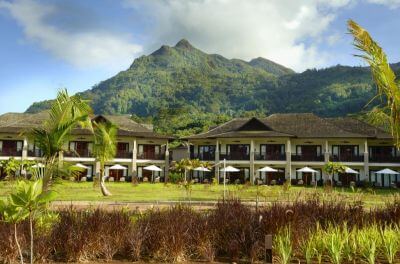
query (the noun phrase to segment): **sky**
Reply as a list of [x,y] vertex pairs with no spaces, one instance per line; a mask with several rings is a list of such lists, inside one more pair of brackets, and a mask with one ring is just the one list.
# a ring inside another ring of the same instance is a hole
[[365,65],[360,59],[353,56],[357,51],[353,48],[351,36],[347,35],[346,21],[351,18],[368,30],[373,37],[385,50],[391,62],[400,62],[400,35],[397,31],[400,24],[400,0],[84,0],[0,0],[0,56],[2,64],[0,68],[0,114],[7,112],[24,112],[33,102],[54,98],[59,89],[66,87],[71,94],[89,89],[96,84],[113,76],[120,71],[127,69],[135,58],[151,53],[162,45],[174,45],[184,37],[196,47],[208,53],[217,53],[229,58],[237,58],[248,60],[258,57],[264,57],[300,72],[310,68],[323,68],[339,64],[344,65]]

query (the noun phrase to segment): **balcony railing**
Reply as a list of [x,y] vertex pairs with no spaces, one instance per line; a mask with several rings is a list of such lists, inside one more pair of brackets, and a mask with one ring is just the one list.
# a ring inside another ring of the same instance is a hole
[[116,153],[115,158],[130,159],[132,158],[132,152],[126,151],[120,151]]
[[92,157],[92,153],[88,150],[81,150],[77,151],[68,151],[64,153],[64,156],[67,157]]
[[271,160],[273,161],[286,160],[286,155],[283,153],[272,153],[274,154],[268,153],[257,153],[256,151],[255,156],[255,160]]
[[233,160],[250,160],[250,154],[248,154],[240,152],[231,152],[227,154],[225,153],[221,153],[220,155],[220,159]]
[[369,162],[382,163],[399,163],[400,161],[400,157],[397,157],[389,155],[373,155],[369,157]]
[[28,156],[31,157],[43,157],[43,151],[40,150],[40,149],[37,149],[33,150],[28,150]]
[[138,153],[137,158],[139,159],[143,159],[160,160],[164,160],[165,158],[165,153],[153,153],[149,152],[151,153]]
[[215,153],[210,153],[204,152],[206,153],[191,153],[190,155],[191,159],[197,159],[201,160],[210,161],[215,160]]
[[324,155],[313,155],[297,154],[293,154],[291,157],[292,161],[324,161]]
[[333,155],[330,157],[331,161],[338,162],[363,162],[364,160],[364,156],[362,155]]
[[4,149],[0,151],[0,156],[2,156],[17,157],[22,156],[22,150],[16,151],[18,150],[12,149]]

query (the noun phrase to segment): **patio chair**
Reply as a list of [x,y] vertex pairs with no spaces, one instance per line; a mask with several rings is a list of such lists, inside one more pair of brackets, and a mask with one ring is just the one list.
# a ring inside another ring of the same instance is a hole
[[76,181],[76,178],[74,177],[70,177],[69,180],[72,181]]
[[120,182],[125,182],[125,180],[126,182],[125,177],[121,177],[120,180]]
[[109,177],[109,182],[114,182],[114,177]]
[[79,180],[82,182],[86,182],[87,181],[87,177],[83,177]]
[[193,183],[198,183],[199,181],[198,177],[197,179],[196,177],[193,181],[195,182]]
[[156,177],[155,179],[155,183],[159,183],[160,181],[160,177]]
[[357,184],[353,181],[350,181],[349,186],[351,187],[355,187],[356,185]]
[[209,180],[208,179],[204,179],[203,182],[204,183],[209,183]]
[[302,180],[298,180],[297,185],[304,185],[304,181]]
[[148,182],[148,177],[143,177],[143,182]]

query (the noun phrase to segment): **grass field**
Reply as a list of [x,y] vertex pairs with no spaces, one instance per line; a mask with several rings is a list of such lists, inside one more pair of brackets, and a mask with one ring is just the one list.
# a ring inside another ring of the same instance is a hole
[[[99,188],[94,188],[92,182],[76,182],[62,181],[53,185],[52,189],[58,193],[57,200],[64,201],[106,201],[141,202],[184,201],[189,201],[188,195],[184,187],[174,184],[167,184],[159,183],[155,184],[147,183],[142,183],[135,186],[130,183],[111,182],[106,185],[113,195],[109,197],[103,197],[100,192]],[[335,188],[333,192],[327,192],[321,187],[316,188],[312,187],[299,187],[293,186],[286,192],[282,186],[259,186],[231,185],[227,185],[227,197],[236,197],[246,201],[255,201],[258,193],[260,201],[268,202],[293,200],[308,194],[320,193],[328,199],[333,196],[342,198],[346,200],[354,200],[358,199],[362,200],[365,204],[370,206],[382,204],[392,199],[394,195],[400,194],[400,190],[386,189],[363,190],[361,189],[352,190],[349,188]],[[191,198],[192,201],[215,201],[223,197],[223,185],[210,185],[196,184],[192,185]],[[15,183],[4,181],[0,183],[0,198],[4,199],[6,195],[10,193]]]

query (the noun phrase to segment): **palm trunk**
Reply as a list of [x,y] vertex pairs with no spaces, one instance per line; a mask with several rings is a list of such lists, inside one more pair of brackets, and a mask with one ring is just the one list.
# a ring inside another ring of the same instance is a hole
[[34,238],[33,229],[33,225],[32,214],[31,212],[29,216],[30,228],[30,263],[33,264],[33,258],[34,260],[33,252]]
[[105,185],[103,174],[103,166],[102,164],[100,171],[100,176],[99,174],[100,180],[100,185],[101,191],[104,197],[105,196],[110,196],[112,195],[111,192],[109,192]]
[[14,223],[14,237],[17,247],[19,253],[20,259],[21,264],[24,264],[24,261],[22,251],[18,240],[17,233],[17,225],[18,224]]

